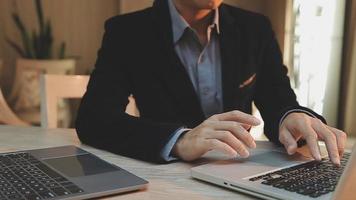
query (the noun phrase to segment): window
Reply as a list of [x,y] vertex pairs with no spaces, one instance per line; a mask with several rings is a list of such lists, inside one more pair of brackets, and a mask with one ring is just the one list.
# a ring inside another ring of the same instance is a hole
[[345,0],[294,0],[292,8],[293,10],[291,18],[294,23],[292,23],[292,46],[289,52],[292,58],[289,63],[291,70],[291,74],[292,84],[295,89],[299,103],[312,109],[326,117],[329,124],[335,126],[337,121],[338,99],[340,75],[343,29],[345,6]]

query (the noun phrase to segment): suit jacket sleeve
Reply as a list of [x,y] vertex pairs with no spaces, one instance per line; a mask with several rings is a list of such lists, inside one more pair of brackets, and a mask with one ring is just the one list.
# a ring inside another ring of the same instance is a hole
[[281,145],[278,138],[279,136],[279,123],[284,114],[290,110],[297,109],[307,111],[320,119],[325,123],[326,123],[324,118],[313,111],[307,108],[300,106],[296,100],[296,96],[290,84],[290,80],[287,74],[288,70],[283,64],[282,54],[279,47],[270,23],[267,18],[263,18],[261,27],[263,35],[262,37],[260,56],[260,68],[257,77],[257,87],[255,97],[255,103],[260,111],[265,123],[264,131],[269,140],[277,144]]
[[115,153],[148,161],[157,162],[163,162],[160,152],[168,141],[171,134],[183,124],[176,124],[153,121],[149,119],[138,118],[129,115],[125,113],[125,109],[128,103],[128,96],[132,93],[132,89],[130,85],[130,75],[126,72],[125,68],[130,67],[130,60],[135,55],[128,55],[127,42],[127,34],[122,33],[122,29],[116,31],[109,20],[105,25],[106,29],[101,48],[98,53],[98,57],[95,68],[92,74],[85,94],[81,102],[76,123],[76,130],[81,141],[86,144]]

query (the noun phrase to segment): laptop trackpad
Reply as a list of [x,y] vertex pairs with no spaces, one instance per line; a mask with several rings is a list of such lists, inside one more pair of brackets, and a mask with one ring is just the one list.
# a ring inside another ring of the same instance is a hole
[[54,158],[43,160],[43,162],[47,163],[47,164],[60,172],[68,177],[76,177],[93,175],[103,173],[115,171],[119,170],[120,169],[108,163],[104,162],[98,158],[89,154],[83,154],[81,155],[64,157],[58,158]]
[[280,167],[287,164],[290,164],[297,161],[306,161],[311,159],[306,157],[299,153],[295,153],[294,155],[289,155],[285,153],[275,151],[271,151],[269,152],[253,155],[246,159],[247,161],[257,163],[268,166]]

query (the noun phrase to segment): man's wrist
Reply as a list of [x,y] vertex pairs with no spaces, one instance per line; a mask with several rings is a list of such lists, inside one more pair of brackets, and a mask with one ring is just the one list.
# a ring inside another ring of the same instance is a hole
[[[292,109],[288,111],[281,117],[279,124],[279,126],[280,128],[282,124],[285,119],[291,114],[296,113],[300,113],[305,114],[309,116],[315,118],[319,118],[312,113],[306,110],[300,109]],[[305,139],[299,139],[297,142],[297,146],[298,148],[303,146],[307,144]]]
[[186,133],[187,133],[192,129],[187,129],[183,131],[177,140],[175,144],[172,149],[171,154],[172,158],[173,157],[179,158],[180,157],[179,154],[179,148],[182,143],[182,139]]
[[180,127],[182,128],[177,129],[171,136],[169,140],[162,150],[161,149],[161,153],[160,153],[163,160],[168,161],[166,162],[172,161],[178,159],[175,157],[171,155],[173,155],[172,153],[174,145],[176,144],[178,140],[184,132],[191,130],[184,127]]
[[303,113],[308,115],[314,118],[317,118],[314,114],[306,110],[300,109],[293,109],[289,110],[286,112],[285,113],[281,118],[279,122],[279,126],[280,128],[285,118],[286,120],[287,116],[293,113]]

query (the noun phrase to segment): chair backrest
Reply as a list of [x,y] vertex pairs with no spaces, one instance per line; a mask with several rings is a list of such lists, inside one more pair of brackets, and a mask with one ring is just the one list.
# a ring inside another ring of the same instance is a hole
[[47,128],[57,128],[58,109],[57,111],[58,100],[66,98],[81,98],[84,94],[89,80],[89,76],[73,75],[53,75],[45,74],[40,76],[40,84],[41,106],[41,126]]
[[[70,98],[81,98],[86,91],[87,85],[89,80],[89,76],[77,75],[57,75],[43,74],[40,78],[41,109],[41,126],[47,128],[57,128],[57,116],[58,112],[57,107],[59,99]],[[126,113],[135,116],[139,115],[134,99],[130,96],[129,101],[126,109]]]
[[14,125],[23,126],[27,126],[30,125],[17,117],[17,116],[11,109],[8,105],[2,93],[1,88],[0,89],[0,124]]

